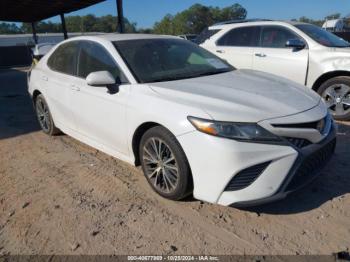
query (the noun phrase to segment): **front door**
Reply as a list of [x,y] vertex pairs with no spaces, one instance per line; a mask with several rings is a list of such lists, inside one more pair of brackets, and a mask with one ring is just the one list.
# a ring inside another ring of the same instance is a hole
[[287,78],[300,84],[305,85],[308,63],[308,49],[306,48],[299,50],[286,47],[286,41],[293,39],[302,39],[289,29],[281,26],[263,26],[261,32],[260,47],[255,48],[253,60],[253,68],[256,70],[263,71]]
[[[126,124],[126,104],[129,91],[129,86],[127,83],[115,61],[106,49],[101,45],[92,41],[81,41],[80,46],[80,51],[78,57],[77,77],[74,84],[73,101],[75,109],[74,110],[77,127],[77,132],[102,145],[124,154],[127,153]],[[119,88],[119,91],[115,93],[109,93],[107,88],[103,86],[99,87],[91,86],[87,85],[86,78],[91,72],[96,72],[98,71],[108,71],[114,76],[124,82]]]

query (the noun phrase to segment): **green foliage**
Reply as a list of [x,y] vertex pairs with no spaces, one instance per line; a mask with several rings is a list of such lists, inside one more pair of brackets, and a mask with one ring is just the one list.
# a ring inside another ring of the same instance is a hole
[[[109,15],[98,17],[90,14],[83,16],[69,16],[65,17],[67,32],[105,32],[107,33],[116,32],[117,28],[117,17],[115,16]],[[46,22],[45,21],[36,23],[36,29],[38,33],[49,33],[62,32],[61,24],[59,21],[58,23]],[[128,19],[124,18],[125,27],[125,31],[131,33],[136,31],[136,23],[129,23]],[[23,23],[19,31],[26,33],[31,33],[32,31],[31,24]]]
[[19,27],[14,23],[0,23],[0,34],[17,34],[22,33]]
[[324,18],[327,20],[337,19],[341,18],[341,14],[339,13],[336,13],[329,15]]
[[322,26],[324,22],[324,20],[315,20],[308,18],[304,16],[302,17],[300,17],[299,20],[300,22],[312,24],[319,26]]
[[170,34],[175,35],[192,33],[197,34],[201,32],[204,28],[215,23],[223,21],[241,19],[245,19],[247,15],[247,10],[239,4],[235,4],[231,6],[227,7],[221,9],[217,7],[210,7],[204,6],[200,4],[195,4],[189,8],[173,16],[169,14],[164,17],[160,22],[155,23],[153,31],[159,34]]

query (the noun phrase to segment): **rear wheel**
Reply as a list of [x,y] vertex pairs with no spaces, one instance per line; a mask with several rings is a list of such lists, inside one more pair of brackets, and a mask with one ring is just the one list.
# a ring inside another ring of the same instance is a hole
[[350,77],[342,76],[338,77],[335,77],[328,80],[322,84],[318,90],[318,93],[321,95],[329,109],[335,119],[340,120],[350,120]]
[[190,194],[192,190],[192,180],[190,168],[186,156],[176,138],[165,128],[158,126],[146,131],[141,140],[139,151],[141,161],[144,174],[147,180],[151,186],[157,193],[166,198],[174,200],[179,200]]
[[47,103],[42,94],[41,94],[36,97],[35,102],[35,109],[38,121],[44,133],[45,133],[52,136],[60,133],[60,130],[56,127],[54,123],[48,106]]

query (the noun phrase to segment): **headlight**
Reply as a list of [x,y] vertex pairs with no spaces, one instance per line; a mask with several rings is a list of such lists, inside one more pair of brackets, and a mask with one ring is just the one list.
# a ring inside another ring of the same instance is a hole
[[275,142],[282,141],[279,137],[269,132],[255,123],[243,123],[225,122],[217,121],[202,119],[194,117],[189,116],[188,119],[197,130],[211,135],[221,137],[250,142]]

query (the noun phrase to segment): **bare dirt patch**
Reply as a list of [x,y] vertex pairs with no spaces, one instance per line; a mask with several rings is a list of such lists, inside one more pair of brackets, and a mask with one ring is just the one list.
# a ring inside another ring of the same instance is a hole
[[0,254],[205,254],[328,254],[341,251],[350,251],[350,127],[347,123],[339,123],[338,142],[336,153],[329,165],[324,169],[322,176],[311,185],[282,201],[253,209],[243,210],[204,203],[190,198],[183,202],[168,201],[155,194],[149,187],[140,170],[104,154],[65,135],[53,137],[49,137],[40,132],[34,116],[30,100],[26,93],[25,73],[17,70],[0,71]]

